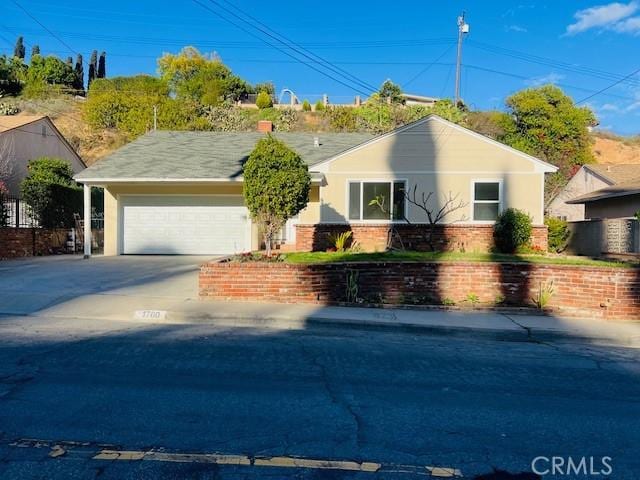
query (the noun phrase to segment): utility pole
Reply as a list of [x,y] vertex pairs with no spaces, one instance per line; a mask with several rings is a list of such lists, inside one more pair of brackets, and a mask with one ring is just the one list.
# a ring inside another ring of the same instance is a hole
[[456,64],[455,96],[454,103],[457,107],[460,100],[460,88],[461,72],[462,50],[462,46],[463,40],[465,35],[469,33],[469,25],[465,21],[465,13],[464,10],[457,20],[458,30],[457,57]]

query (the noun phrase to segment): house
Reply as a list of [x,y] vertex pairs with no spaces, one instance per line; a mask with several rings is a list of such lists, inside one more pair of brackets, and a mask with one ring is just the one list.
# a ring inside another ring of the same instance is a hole
[[[383,248],[390,225],[406,226],[403,217],[417,224],[426,222],[426,215],[404,198],[405,191],[431,192],[435,208],[448,195],[455,197],[462,205],[444,220],[443,230],[462,239],[474,248],[489,248],[492,237],[492,224],[501,210],[511,206],[528,212],[533,220],[536,241],[546,246],[546,228],[543,224],[544,174],[556,171],[556,167],[436,116],[432,115],[380,136],[358,133],[279,133],[273,134],[299,153],[309,166],[312,182],[309,205],[286,226],[290,234],[286,241],[299,250],[317,248],[318,241],[337,228],[350,229],[354,238],[367,248]],[[89,186],[104,186],[105,230],[104,255],[131,254],[223,254],[260,248],[259,232],[250,219],[242,198],[242,166],[263,133],[179,132],[157,131],[145,135],[76,175],[76,180],[85,185],[85,211],[90,211]],[[379,196],[388,199],[386,213],[369,202]]]
[[580,221],[591,217],[585,215],[585,204],[580,202],[572,202],[571,200],[608,187],[635,180],[640,178],[640,165],[628,164],[607,165],[603,164],[589,164],[581,167],[562,190],[549,205],[547,210],[549,215],[569,221]]
[[47,116],[17,115],[13,116],[0,116],[0,165],[9,169],[2,176],[6,178],[5,183],[10,195],[19,196],[20,192],[20,183],[27,175],[29,161],[40,157],[58,157],[69,161],[74,172],[78,173],[86,168],[84,162]]
[[406,93],[402,93],[401,95],[404,99],[406,105],[420,105],[428,107],[433,107],[438,100],[438,98],[419,95]]
[[585,219],[591,220],[602,219],[610,219],[634,217],[640,210],[640,178],[623,182],[594,191],[590,192],[567,201],[568,205],[579,205],[583,206],[585,213]]

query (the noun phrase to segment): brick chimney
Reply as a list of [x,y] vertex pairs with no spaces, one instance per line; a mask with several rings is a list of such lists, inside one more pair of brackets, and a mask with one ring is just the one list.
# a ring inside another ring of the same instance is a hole
[[269,132],[273,132],[273,124],[271,121],[267,120],[259,120],[258,123],[258,132],[265,133]]

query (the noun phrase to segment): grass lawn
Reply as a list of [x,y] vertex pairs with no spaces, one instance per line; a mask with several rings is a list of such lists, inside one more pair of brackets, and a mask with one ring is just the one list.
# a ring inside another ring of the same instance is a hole
[[513,262],[560,265],[569,265],[630,268],[639,265],[635,263],[611,260],[596,260],[584,257],[572,257],[536,255],[514,255],[486,253],[434,252],[397,251],[399,252],[377,252],[369,253],[339,252],[299,252],[284,254],[284,261],[296,264],[346,262],[366,262],[373,261],[377,262],[420,261],[459,261],[482,262]]

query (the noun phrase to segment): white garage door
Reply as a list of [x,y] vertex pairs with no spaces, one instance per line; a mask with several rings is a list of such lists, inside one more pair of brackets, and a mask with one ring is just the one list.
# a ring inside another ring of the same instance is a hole
[[230,254],[251,250],[250,236],[251,228],[247,209],[243,205],[242,197],[231,196],[128,196],[120,198],[122,217],[122,246],[121,251],[125,254]]

